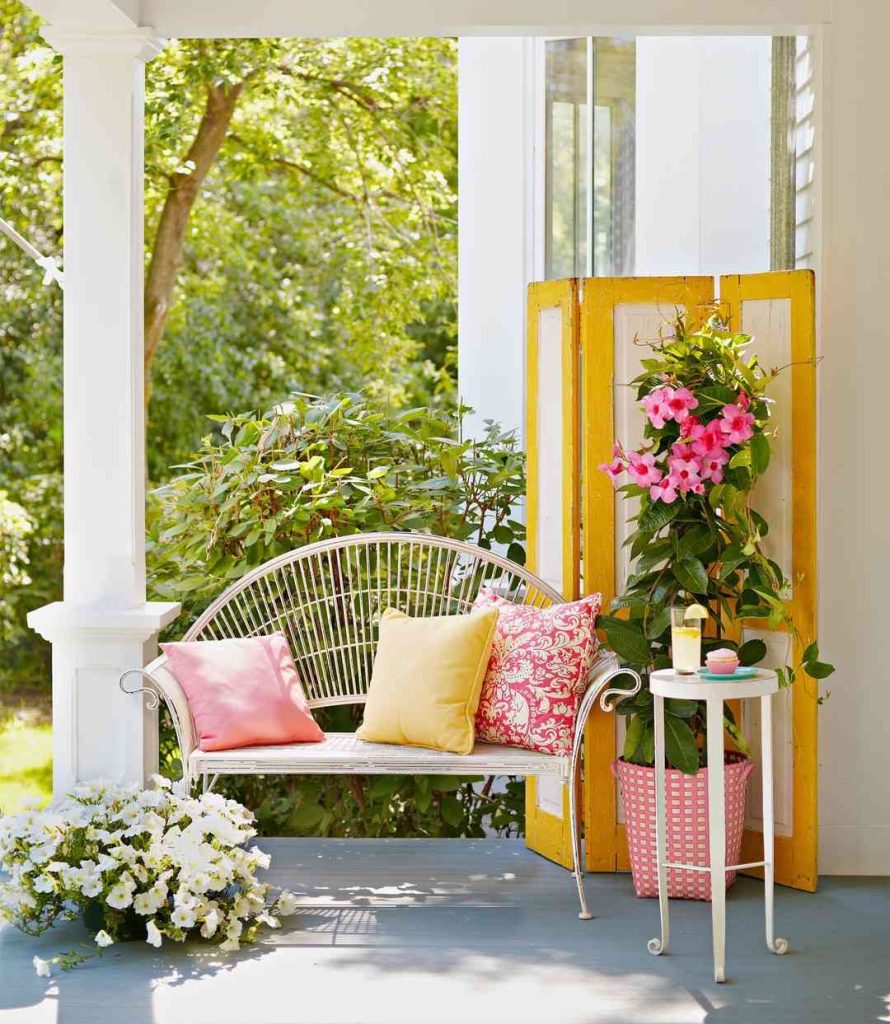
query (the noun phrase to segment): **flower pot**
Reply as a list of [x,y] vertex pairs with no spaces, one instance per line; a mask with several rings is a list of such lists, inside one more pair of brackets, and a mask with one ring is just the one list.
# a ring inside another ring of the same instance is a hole
[[[640,897],[658,897],[655,821],[655,769],[615,759],[612,764],[613,773],[619,781],[624,806],[628,849],[636,895]],[[694,775],[687,775],[675,769],[666,770],[667,837],[667,860],[704,866],[709,864],[708,793],[708,768],[702,768]],[[725,793],[726,863],[738,863],[743,832],[748,779],[753,769],[751,761],[739,753],[727,752],[725,756]],[[667,872],[669,896],[673,898],[711,900],[710,873],[669,868]],[[726,871],[726,887],[731,886],[736,876],[736,871]]]

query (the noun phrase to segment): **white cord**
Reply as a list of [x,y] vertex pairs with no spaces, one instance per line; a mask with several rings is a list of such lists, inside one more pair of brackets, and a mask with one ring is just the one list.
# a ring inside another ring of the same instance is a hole
[[0,230],[24,252],[44,271],[43,284],[47,285],[53,282],[57,283],[60,288],[64,288],[64,276],[54,256],[45,257],[7,222],[0,218]]

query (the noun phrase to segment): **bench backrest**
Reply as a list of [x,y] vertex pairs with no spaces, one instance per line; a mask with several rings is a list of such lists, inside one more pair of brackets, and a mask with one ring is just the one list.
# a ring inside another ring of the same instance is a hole
[[563,601],[559,593],[530,572],[503,557],[467,543],[415,533],[374,533],[338,538],[312,544],[271,560],[233,584],[206,610],[184,636],[186,640],[207,640],[267,634],[279,630],[286,634],[311,707],[365,701],[377,642],[379,614],[389,606],[416,616],[468,613],[482,585],[514,603],[543,607]]

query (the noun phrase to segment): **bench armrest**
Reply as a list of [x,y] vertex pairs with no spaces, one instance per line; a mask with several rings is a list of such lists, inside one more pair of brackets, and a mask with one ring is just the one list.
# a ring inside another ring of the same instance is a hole
[[[580,703],[575,723],[572,763],[573,772],[582,745],[584,729],[594,705],[598,701],[602,710],[606,712],[613,711],[618,702],[639,692],[642,682],[638,672],[620,665],[617,655],[613,652],[600,647],[590,672],[587,689]],[[608,686],[612,681],[622,675],[630,677],[632,685],[627,688]]]
[[119,686],[127,694],[145,694],[147,708],[154,709],[163,700],[170,714],[180,749],[183,779],[190,782],[188,769],[189,755],[198,747],[197,734],[185,694],[169,667],[167,656],[161,655],[143,669],[129,670],[120,677]]

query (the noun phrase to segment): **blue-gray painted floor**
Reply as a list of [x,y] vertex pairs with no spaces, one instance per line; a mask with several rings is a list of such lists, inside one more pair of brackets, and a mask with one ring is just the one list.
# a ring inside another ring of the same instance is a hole
[[593,921],[579,922],[572,876],[510,841],[412,840],[331,841],[279,839],[261,843],[274,856],[270,879],[301,894],[301,910],[251,950],[227,955],[196,945],[155,950],[142,943],[112,947],[101,960],[49,980],[36,977],[30,962],[35,954],[45,957],[83,941],[86,933],[74,922],[34,940],[5,926],[0,929],[0,1024],[115,1022],[130,1024],[531,1024],[667,1024],[671,1022],[840,1024],[890,1019],[890,879],[825,879],[816,895],[777,888],[777,933],[790,939],[791,952],[782,958],[767,953],[763,939],[761,882],[740,878],[728,897],[727,984],[713,983],[710,956],[710,909],[705,903],[672,902],[672,953],[658,959],[647,954],[646,943],[657,931],[657,903],[634,898],[629,876],[587,876]]

